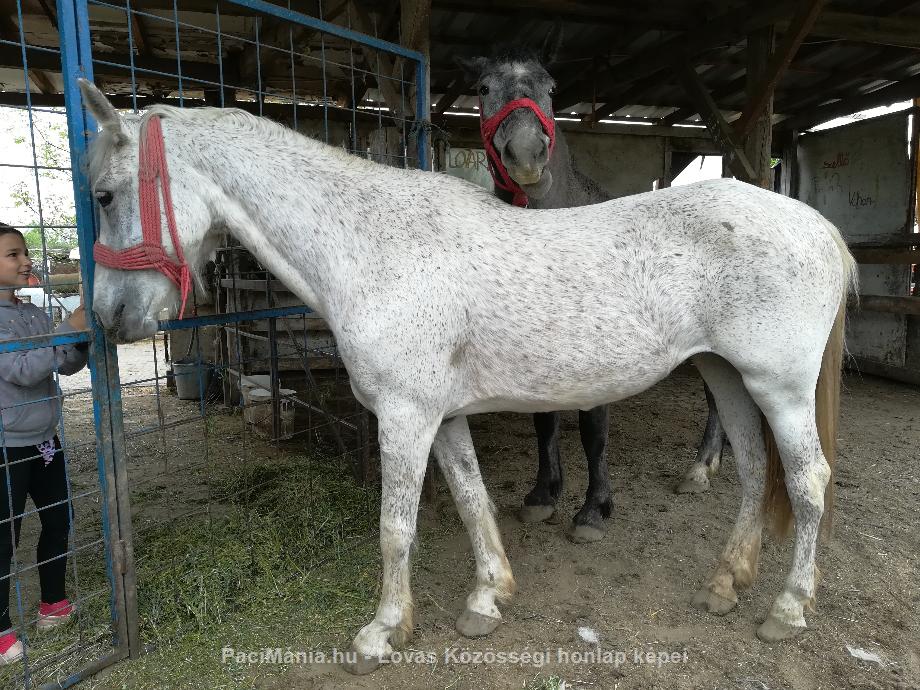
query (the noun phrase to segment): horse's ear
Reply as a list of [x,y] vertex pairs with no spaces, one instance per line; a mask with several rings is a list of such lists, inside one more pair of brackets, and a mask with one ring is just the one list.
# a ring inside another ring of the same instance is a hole
[[489,61],[486,57],[478,57],[466,58],[455,55],[453,59],[455,64],[463,71],[463,77],[468,85],[478,81]]
[[121,118],[114,107],[101,90],[88,80],[81,78],[78,82],[84,102],[91,113],[103,129],[113,132],[120,139],[126,140],[127,136],[123,126]]
[[545,38],[540,51],[540,62],[545,66],[553,64],[561,51],[563,39],[563,30],[562,21],[556,20]]

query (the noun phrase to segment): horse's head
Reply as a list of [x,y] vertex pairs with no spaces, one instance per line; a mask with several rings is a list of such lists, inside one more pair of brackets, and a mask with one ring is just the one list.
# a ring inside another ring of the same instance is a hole
[[[97,262],[94,274],[93,310],[111,338],[117,342],[132,342],[155,334],[160,310],[174,307],[181,293],[180,285],[190,286],[195,269],[205,258],[204,239],[214,222],[214,203],[207,192],[214,186],[183,159],[182,144],[178,136],[164,136],[169,179],[161,193],[157,182],[144,183],[154,192],[145,194],[148,237],[142,231],[139,170],[140,161],[139,142],[147,136],[148,122],[161,114],[120,116],[102,92],[90,82],[81,79],[80,86],[85,103],[102,128],[89,150],[89,171],[93,193],[99,207],[99,236],[95,253]],[[167,218],[166,200],[171,196],[178,246],[173,241]],[[159,209],[151,210],[151,196]],[[157,222],[161,230],[157,238]],[[157,243],[163,249],[158,254]]]
[[[550,121],[553,117],[552,97],[554,92],[555,82],[545,67],[552,59],[561,36],[560,32],[553,30],[540,51],[519,47],[501,50],[495,57],[479,57],[468,60],[458,60],[470,80],[475,80],[483,121],[495,117],[507,104],[522,99],[531,99]],[[496,129],[491,142],[511,178],[530,196],[538,199],[547,192],[552,182],[552,177],[547,168],[551,154],[550,137],[536,112],[531,107],[521,107],[510,112]]]

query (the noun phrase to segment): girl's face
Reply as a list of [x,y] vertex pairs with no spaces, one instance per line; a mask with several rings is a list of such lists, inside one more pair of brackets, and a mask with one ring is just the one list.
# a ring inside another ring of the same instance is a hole
[[28,254],[28,250],[22,237],[17,233],[5,233],[0,236],[0,289],[9,288],[27,287],[32,268],[32,261]]

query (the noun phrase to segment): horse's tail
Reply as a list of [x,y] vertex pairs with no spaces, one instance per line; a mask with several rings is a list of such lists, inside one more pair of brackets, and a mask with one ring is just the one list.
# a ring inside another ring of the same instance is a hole
[[[837,313],[826,343],[816,388],[816,425],[823,454],[832,472],[825,489],[824,508],[822,527],[826,535],[831,530],[833,516],[834,482],[834,469],[836,458],[836,441],[839,412],[841,372],[844,349],[845,315],[849,293],[856,294],[858,275],[856,262],[836,228],[829,226],[840,251],[844,282]],[[782,537],[788,535],[793,523],[793,515],[786,487],[783,466],[772,432],[765,418],[762,415],[762,428],[767,457],[766,486],[764,497],[764,512],[771,516],[771,526],[775,535]]]

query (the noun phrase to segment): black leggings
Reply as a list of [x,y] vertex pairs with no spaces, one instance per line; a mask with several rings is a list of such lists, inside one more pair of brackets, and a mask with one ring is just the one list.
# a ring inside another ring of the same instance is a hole
[[[63,453],[55,436],[55,456],[47,466],[37,446],[9,447],[1,449],[0,462],[0,634],[12,627],[9,608],[10,582],[10,570],[14,542],[18,546],[22,515],[25,509],[26,495],[30,495],[38,511],[41,524],[41,532],[37,548],[37,559],[42,602],[54,603],[65,599],[66,556],[70,526],[70,510]],[[10,516],[10,502],[13,510],[15,539],[12,534]]]

